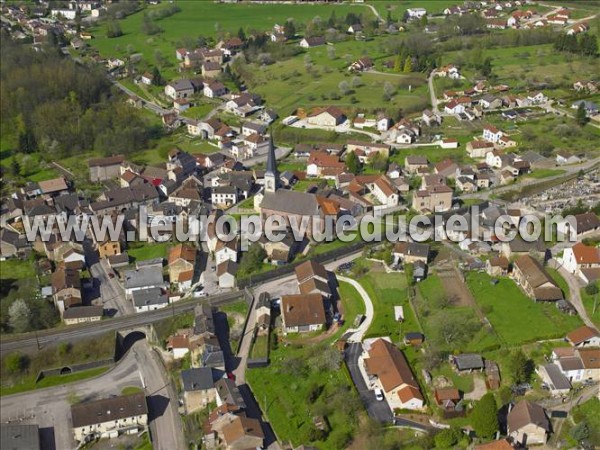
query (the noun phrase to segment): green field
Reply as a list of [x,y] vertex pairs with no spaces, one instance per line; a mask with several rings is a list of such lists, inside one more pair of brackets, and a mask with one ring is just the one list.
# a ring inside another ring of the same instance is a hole
[[127,250],[129,257],[133,258],[134,262],[138,260],[145,260],[157,258],[167,258],[168,249],[174,244],[170,242],[153,243],[143,242],[139,243],[131,243],[129,248]]
[[486,316],[496,331],[508,346],[517,346],[537,340],[559,338],[582,324],[578,316],[571,316],[561,313],[554,304],[537,303],[526,297],[512,279],[500,277],[497,285],[491,285],[491,279],[487,274],[479,273],[469,273],[467,277],[467,283],[478,304],[486,311]]
[[11,279],[29,279],[34,278],[36,274],[35,269],[35,265],[31,262],[33,261],[16,259],[9,259],[4,261],[0,261],[0,279],[4,280]]
[[99,367],[65,375],[56,375],[45,377],[37,383],[35,381],[35,375],[22,378],[21,382],[9,387],[1,387],[1,396],[15,394],[37,389],[45,388],[72,383],[95,377],[101,375],[109,369],[108,367]]
[[[150,37],[142,33],[143,12],[136,13],[119,22],[124,35],[116,38],[107,38],[105,26],[90,29],[95,38],[89,44],[98,49],[101,55],[107,57],[125,57],[129,49],[130,53],[142,53],[144,59],[153,64],[157,50],[174,65],[175,61],[175,49],[181,47],[185,40],[194,40],[200,35],[217,39],[220,36],[235,35],[240,27],[246,30],[268,31],[277,23],[282,24],[291,17],[297,23],[304,23],[318,16],[326,20],[334,10],[338,17],[343,17],[350,12],[370,18],[374,17],[371,10],[362,5],[291,5],[275,4],[271,5],[231,4],[223,4],[205,1],[177,2],[182,11],[156,22],[164,32]],[[149,6],[146,10],[163,9],[165,5]]]
[[[498,81],[509,85],[514,88],[528,90],[534,82],[554,82],[558,84],[570,84],[577,80],[592,77],[600,71],[600,60],[577,57],[554,51],[552,44],[486,49],[477,57],[483,58],[492,57],[493,73],[498,77]],[[475,54],[472,50],[448,52],[443,55],[443,63],[463,65],[467,62],[471,61]],[[475,74],[463,69],[465,76],[469,77]]]
[[[336,58],[331,60],[327,54],[327,46],[317,47],[295,57],[266,66],[252,66],[245,77],[251,89],[265,98],[268,104],[279,112],[280,116],[291,114],[296,108],[303,107],[308,113],[312,108],[332,105],[336,105],[346,109],[359,108],[365,110],[374,110],[382,107],[391,112],[400,109],[407,112],[420,111],[428,106],[428,93],[424,75],[417,73],[408,74],[367,72],[360,75],[352,75],[346,69],[353,60],[369,54],[377,63],[377,58],[384,58],[385,54],[378,50],[377,40],[363,42],[349,41],[334,44]],[[384,100],[383,95],[386,82],[394,88],[394,94],[389,101]],[[351,89],[349,93],[343,94],[338,86],[344,81],[350,85]],[[312,64],[310,71],[306,71],[306,57]],[[352,86],[354,78],[361,81],[359,86]]]
[[[394,273],[388,274],[381,271],[374,271],[373,269],[366,275],[359,280],[370,296],[373,303],[374,311],[374,317],[370,327],[366,334],[366,337],[382,336],[390,336],[393,342],[398,342],[402,338],[404,333],[418,331],[420,330],[408,301],[407,285],[405,273]],[[403,306],[405,319],[402,323],[396,321],[394,315],[394,306]]]
[[[294,447],[303,444],[313,444],[322,449],[334,449],[345,448],[357,428],[358,413],[362,407],[345,366],[334,363],[332,359],[340,361],[341,357],[329,343],[322,342],[304,347],[293,345],[285,347],[280,344],[270,352],[271,363],[268,367],[252,369],[246,372],[246,379],[267,419],[273,427],[279,440],[292,443]],[[324,416],[332,431],[324,440],[319,438],[311,419],[316,416]]]
[[581,289],[581,295],[582,301],[590,318],[594,323],[598,327],[600,327],[600,294],[598,297],[598,301],[592,296],[586,293],[585,289]]

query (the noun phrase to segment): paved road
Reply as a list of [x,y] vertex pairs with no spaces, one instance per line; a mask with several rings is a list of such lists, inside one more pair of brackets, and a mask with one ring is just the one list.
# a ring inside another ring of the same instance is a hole
[[[349,329],[346,333],[354,333],[349,337],[348,342],[361,342],[364,335],[372,323],[374,316],[374,309],[373,304],[369,295],[360,283],[350,278],[338,275],[338,279],[352,285],[359,293],[365,305],[365,319],[357,329]],[[346,320],[352,320],[352,318],[346,318]]]
[[144,340],[141,345],[136,345],[131,349],[142,377],[150,413],[150,429],[154,450],[177,450],[186,448],[181,419],[178,412],[178,400],[177,395],[165,368],[158,355]]
[[555,265],[560,274],[568,284],[569,288],[569,301],[575,308],[578,314],[585,324],[592,328],[597,329],[595,325],[589,317],[581,299],[580,290],[582,287],[578,279],[563,266],[558,263],[555,259],[551,259],[550,263]]
[[366,410],[371,418],[381,423],[391,423],[393,419],[393,414],[386,400],[377,402],[374,392],[368,388],[359,368],[359,358],[363,350],[361,343],[353,343],[348,345],[345,351],[344,358],[352,379]]
[[[41,430],[43,448],[62,450],[76,447],[71,431],[72,425],[69,400],[81,401],[102,398],[112,395],[119,395],[125,386],[141,386],[138,364],[134,354],[130,351],[114,368],[98,377],[75,383],[6,396],[0,398],[0,417],[2,423],[17,421],[24,424],[33,423],[38,424]],[[143,341],[137,341],[132,348],[136,349],[148,345]]]

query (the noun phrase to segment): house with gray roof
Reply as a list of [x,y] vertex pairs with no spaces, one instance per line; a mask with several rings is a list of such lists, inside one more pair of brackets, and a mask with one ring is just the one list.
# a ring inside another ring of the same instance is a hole
[[452,356],[452,361],[457,371],[462,372],[468,371],[469,372],[476,370],[480,371],[484,369],[484,362],[482,357],[478,354],[469,354],[465,353],[460,355]]
[[211,367],[202,367],[189,369],[181,371],[181,379],[183,391],[183,401],[186,413],[189,414],[206,407],[211,402],[216,401],[217,395],[217,391],[215,387],[215,382],[223,375]]
[[218,406],[225,404],[238,407],[240,409],[245,409],[246,405],[242,395],[237,385],[233,380],[227,378],[223,378],[216,381],[215,386],[217,394],[216,401]]
[[546,385],[553,396],[561,396],[567,394],[571,388],[571,384],[567,378],[556,364],[552,363],[541,366],[536,370]]
[[143,289],[154,288],[164,288],[165,284],[163,279],[162,266],[152,265],[154,266],[145,266],[132,270],[124,271],[124,285],[127,296],[131,296],[134,291]]
[[169,305],[169,299],[166,291],[159,287],[151,287],[149,288],[144,288],[132,291],[132,299],[136,312],[143,312],[161,309]]
[[26,425],[18,423],[2,423],[0,426],[0,448],[8,450],[38,450],[41,448],[40,443],[39,427],[35,424]]

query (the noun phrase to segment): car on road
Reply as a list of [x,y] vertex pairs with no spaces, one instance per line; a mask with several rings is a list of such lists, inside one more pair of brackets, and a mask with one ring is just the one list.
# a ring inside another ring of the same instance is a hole
[[227,372],[227,378],[230,380],[235,381],[236,379],[236,375],[231,372]]
[[375,397],[377,401],[383,401],[384,399],[383,391],[380,389],[375,389],[374,394],[375,392]]
[[115,275],[113,272],[109,272],[108,275],[110,279],[114,279]]

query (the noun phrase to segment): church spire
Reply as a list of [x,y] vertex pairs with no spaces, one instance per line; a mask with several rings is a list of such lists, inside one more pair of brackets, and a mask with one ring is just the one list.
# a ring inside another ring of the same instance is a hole
[[268,154],[266,169],[264,177],[265,183],[265,192],[275,192],[279,185],[279,174],[277,170],[277,164],[275,152],[275,146],[273,141],[272,132],[270,138],[270,144]]

